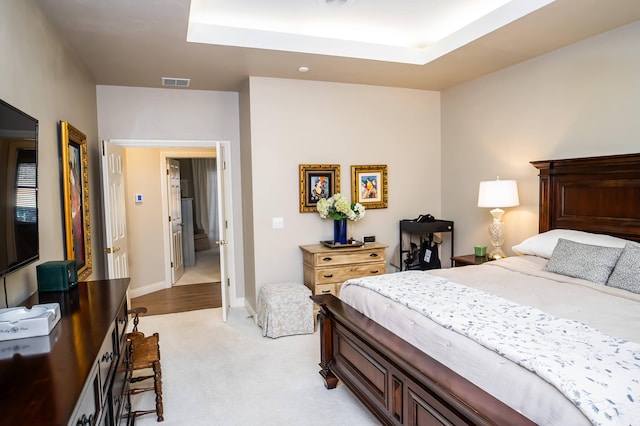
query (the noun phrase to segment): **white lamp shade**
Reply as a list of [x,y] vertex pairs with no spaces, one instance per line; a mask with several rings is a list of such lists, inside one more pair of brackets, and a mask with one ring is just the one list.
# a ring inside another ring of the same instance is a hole
[[493,181],[482,181],[479,186],[478,201],[478,207],[493,208],[511,207],[519,205],[519,200],[517,188],[517,184],[515,180],[497,180]]

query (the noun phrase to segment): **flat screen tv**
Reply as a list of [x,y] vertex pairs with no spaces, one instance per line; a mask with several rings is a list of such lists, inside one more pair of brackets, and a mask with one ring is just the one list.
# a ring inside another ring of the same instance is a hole
[[0,99],[0,278],[39,259],[39,251],[37,185],[38,168],[37,155],[38,120],[21,111]]

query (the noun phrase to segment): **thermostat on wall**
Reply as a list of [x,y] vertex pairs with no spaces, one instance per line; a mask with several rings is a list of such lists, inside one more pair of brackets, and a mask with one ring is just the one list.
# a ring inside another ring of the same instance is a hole
[[135,203],[137,204],[141,204],[143,201],[143,195],[141,194],[135,194]]

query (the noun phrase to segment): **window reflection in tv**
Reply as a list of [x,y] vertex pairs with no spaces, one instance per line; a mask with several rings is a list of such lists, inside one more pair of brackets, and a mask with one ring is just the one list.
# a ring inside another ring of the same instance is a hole
[[38,121],[32,117],[0,99],[0,277],[38,260],[39,254],[37,187],[38,164],[37,153]]

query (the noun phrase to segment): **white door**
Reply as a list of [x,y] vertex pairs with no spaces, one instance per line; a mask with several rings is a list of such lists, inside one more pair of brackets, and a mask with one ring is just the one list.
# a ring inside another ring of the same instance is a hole
[[218,217],[219,239],[216,243],[219,247],[220,255],[221,290],[222,308],[222,318],[226,323],[227,319],[229,306],[229,290],[230,284],[227,271],[228,267],[228,256],[227,249],[228,245],[227,236],[227,223],[226,188],[226,183],[228,180],[228,172],[225,152],[223,146],[220,142],[216,142],[217,172]]
[[104,198],[105,249],[108,279],[124,278],[129,276],[128,268],[126,216],[124,186],[124,161],[121,147],[106,141],[102,141],[102,182]]
[[167,184],[168,192],[169,222],[170,228],[171,242],[170,246],[171,256],[172,285],[176,283],[184,273],[183,248],[182,250],[183,240],[183,234],[182,229],[184,225],[182,218],[181,203],[180,178],[180,165],[178,160],[172,159],[167,159],[167,176],[168,180]]

